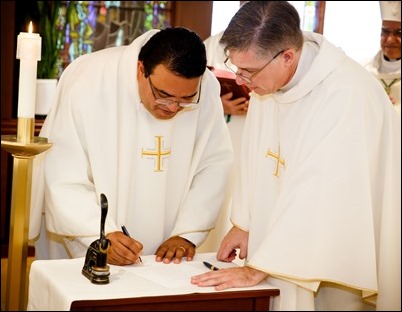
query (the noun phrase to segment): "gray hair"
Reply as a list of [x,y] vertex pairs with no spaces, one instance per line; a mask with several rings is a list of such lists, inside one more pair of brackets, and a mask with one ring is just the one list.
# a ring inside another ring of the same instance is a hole
[[282,50],[293,48],[297,51],[301,49],[303,44],[303,35],[300,26],[300,18],[297,11],[294,6],[287,1],[249,1],[243,4],[231,20],[219,43],[224,47],[225,52],[232,51],[245,51],[251,48],[256,49],[258,56],[266,59],[267,55],[272,56]]

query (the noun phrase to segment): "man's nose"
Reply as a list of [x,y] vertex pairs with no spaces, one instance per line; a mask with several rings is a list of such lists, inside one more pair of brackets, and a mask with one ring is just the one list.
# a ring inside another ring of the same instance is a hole
[[171,112],[175,112],[180,108],[179,103],[179,101],[174,101],[171,103],[166,105],[166,106]]

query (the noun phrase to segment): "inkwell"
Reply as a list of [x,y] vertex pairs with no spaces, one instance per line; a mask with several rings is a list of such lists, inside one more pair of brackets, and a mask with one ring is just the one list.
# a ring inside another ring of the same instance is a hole
[[106,238],[104,229],[105,225],[105,222],[108,210],[108,202],[106,196],[103,194],[100,195],[101,209],[101,219],[100,234],[100,238],[91,243],[87,251],[84,265],[82,270],[82,274],[90,280],[94,284],[109,284],[110,268],[107,264],[107,253],[110,246],[110,241]]

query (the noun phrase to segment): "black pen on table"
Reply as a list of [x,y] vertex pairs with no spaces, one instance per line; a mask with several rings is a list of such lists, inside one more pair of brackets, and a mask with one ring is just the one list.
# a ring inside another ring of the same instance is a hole
[[[128,237],[130,237],[130,233],[129,235],[128,231],[124,225],[121,226],[122,231],[124,234],[125,235]],[[141,258],[139,255],[139,259],[141,263],[143,263]]]
[[219,270],[219,268],[205,261],[203,261],[203,264],[209,269],[215,271]]

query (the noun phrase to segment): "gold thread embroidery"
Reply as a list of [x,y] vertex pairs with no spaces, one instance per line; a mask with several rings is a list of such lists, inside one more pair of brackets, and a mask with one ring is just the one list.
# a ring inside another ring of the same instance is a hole
[[170,149],[163,151],[162,150],[162,136],[155,136],[156,146],[156,150],[144,150],[144,148],[142,148],[141,156],[155,156],[156,158],[155,172],[161,172],[163,171],[162,166],[162,157],[165,156],[170,155],[171,153]]
[[268,150],[266,156],[267,157],[271,157],[275,159],[276,161],[276,166],[275,171],[273,174],[274,176],[279,177],[279,166],[282,165],[284,169],[285,167],[285,160],[280,157],[280,146],[277,154],[273,152],[269,149]]
[[382,78],[381,81],[387,94],[390,95],[391,91],[391,87],[396,83],[400,81],[400,79],[395,79],[389,84],[387,84]]

